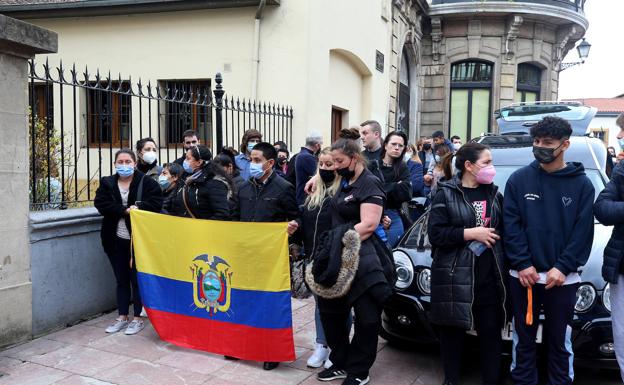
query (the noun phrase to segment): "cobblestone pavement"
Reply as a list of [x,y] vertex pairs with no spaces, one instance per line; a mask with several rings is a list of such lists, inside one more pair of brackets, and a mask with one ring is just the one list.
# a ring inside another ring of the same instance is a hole
[[[50,384],[67,385],[107,385],[111,384],[128,385],[175,385],[179,384],[200,385],[285,384],[322,384],[315,379],[316,370],[307,368],[305,363],[310,354],[314,336],[313,301],[293,301],[293,318],[297,361],[283,364],[273,371],[263,371],[260,363],[236,361],[227,361],[220,356],[177,347],[160,340],[150,324],[139,335],[127,336],[122,333],[110,335],[103,331],[117,315],[112,313],[76,325],[13,348],[0,352],[0,385],[46,385]],[[442,383],[439,353],[433,349],[421,349],[417,351],[397,350],[380,338],[378,357],[371,371],[371,384],[378,385],[437,385]],[[617,373],[578,368],[576,384],[608,385],[620,383]],[[477,362],[466,364],[463,384],[480,384]],[[330,384],[340,384],[339,380]]]

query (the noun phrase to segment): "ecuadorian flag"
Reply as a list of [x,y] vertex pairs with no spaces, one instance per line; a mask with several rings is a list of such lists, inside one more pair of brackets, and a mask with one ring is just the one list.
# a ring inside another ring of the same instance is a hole
[[142,300],[150,320],[156,331],[162,339],[177,345],[248,360],[277,362],[295,360],[290,295],[290,275],[286,223],[249,223],[200,220],[176,217],[137,210],[132,210],[131,214],[134,251]]

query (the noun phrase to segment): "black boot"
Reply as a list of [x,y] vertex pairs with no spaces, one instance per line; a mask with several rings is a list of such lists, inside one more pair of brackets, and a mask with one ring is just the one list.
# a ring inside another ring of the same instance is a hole
[[278,367],[279,366],[279,362],[264,362],[263,367],[264,370],[272,370]]

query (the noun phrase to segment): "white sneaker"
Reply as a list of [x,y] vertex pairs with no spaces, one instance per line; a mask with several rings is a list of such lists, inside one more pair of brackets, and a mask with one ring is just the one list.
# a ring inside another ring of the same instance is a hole
[[136,334],[142,330],[143,330],[145,326],[144,322],[145,321],[133,319],[128,326],[125,331],[126,336],[127,335],[132,335]]
[[140,314],[140,317],[142,317],[146,318],[147,316],[147,315],[146,311],[144,307],[142,307],[142,310]]
[[327,358],[324,365],[324,368],[327,369],[331,368],[333,364],[330,360],[331,359]]
[[128,324],[128,319],[124,320],[117,318],[114,323],[106,328],[106,333],[115,333],[120,331],[125,328]]
[[317,343],[315,345],[315,349],[311,357],[307,361],[307,366],[313,368],[317,368],[321,367],[328,358],[330,350],[327,347]]

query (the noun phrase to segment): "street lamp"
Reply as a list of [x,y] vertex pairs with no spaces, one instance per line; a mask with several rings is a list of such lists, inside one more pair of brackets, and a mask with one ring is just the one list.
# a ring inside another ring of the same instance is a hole
[[582,64],[584,63],[588,56],[591,48],[591,44],[589,43],[583,38],[576,48],[578,55],[581,60],[576,62],[561,63],[558,72],[560,72],[571,67]]

